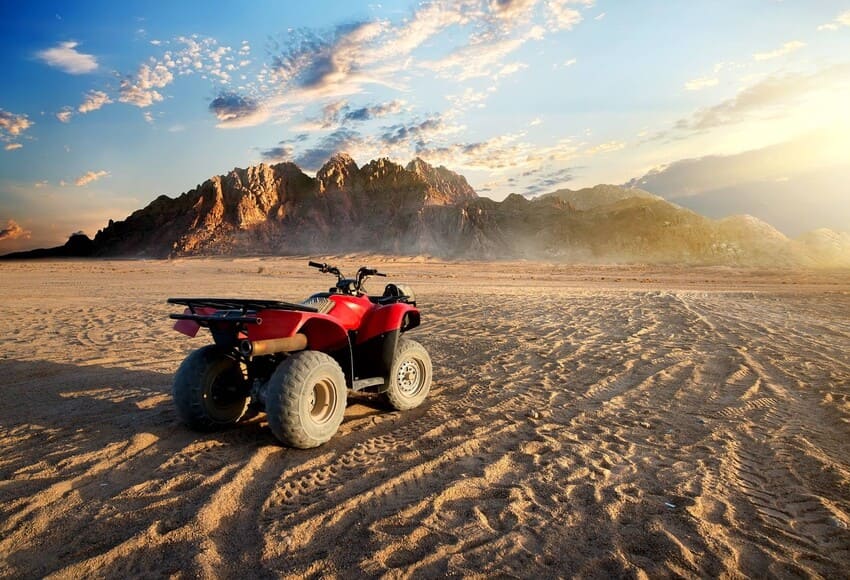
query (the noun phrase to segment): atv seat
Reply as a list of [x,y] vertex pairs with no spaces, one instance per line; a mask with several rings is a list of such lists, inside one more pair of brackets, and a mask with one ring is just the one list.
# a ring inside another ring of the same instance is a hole
[[383,295],[379,297],[370,297],[370,301],[377,304],[385,305],[400,302],[408,303],[415,306],[416,302],[414,292],[409,286],[400,284],[391,284],[386,285]]

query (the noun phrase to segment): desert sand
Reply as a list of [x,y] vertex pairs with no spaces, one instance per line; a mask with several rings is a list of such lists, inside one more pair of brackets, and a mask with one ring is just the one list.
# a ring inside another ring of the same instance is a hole
[[187,353],[209,342],[206,333],[191,340],[170,329],[168,295],[216,295],[300,300],[332,282],[299,259],[201,259],[165,261],[71,261],[0,263],[0,577],[15,577],[426,577],[453,575],[477,577],[850,576],[850,272],[768,272],[729,269],[466,263],[343,256],[335,259],[350,270],[366,261],[416,289],[424,323],[411,334],[431,351],[435,372],[433,391],[422,408],[393,413],[372,396],[352,396],[339,434],[325,446],[304,452],[279,446],[261,415],[236,428],[212,434],[193,433],[178,423],[170,399],[171,376]]

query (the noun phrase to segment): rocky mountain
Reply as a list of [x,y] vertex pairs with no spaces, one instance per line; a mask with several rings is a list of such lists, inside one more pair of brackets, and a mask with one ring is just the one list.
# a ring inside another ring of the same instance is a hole
[[544,198],[557,198],[569,204],[574,208],[580,210],[586,210],[611,204],[626,199],[634,197],[659,200],[663,198],[635,187],[624,187],[613,185],[601,184],[590,188],[585,188],[578,190],[562,189],[540,196]]
[[253,166],[216,176],[174,199],[163,195],[121,221],[111,222],[91,240],[76,235],[63,247],[10,255],[6,258],[58,256],[157,257],[200,255],[271,255],[364,252],[484,259],[531,258],[590,262],[625,262],[714,264],[762,266],[850,266],[850,236],[822,230],[798,240],[790,240],[764,222],[744,215],[715,221],[668,202],[643,190],[606,185],[576,191],[562,190],[531,200],[515,194],[500,202],[478,197],[465,178],[443,167],[436,168],[417,158],[404,167],[387,159],[374,160],[361,167],[347,154],[336,154],[311,178],[292,163]]

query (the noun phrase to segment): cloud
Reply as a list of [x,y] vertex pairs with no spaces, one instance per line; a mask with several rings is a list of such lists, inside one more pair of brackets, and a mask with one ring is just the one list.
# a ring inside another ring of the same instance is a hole
[[98,110],[105,105],[113,102],[105,92],[93,90],[88,92],[85,96],[83,103],[80,104],[78,108],[78,112],[83,114]]
[[279,145],[263,151],[261,153],[264,161],[275,163],[290,161],[293,157],[295,149],[293,145],[282,143]]
[[551,19],[551,27],[557,30],[569,30],[582,21],[581,12],[569,7],[572,2],[568,0],[550,0],[547,4]]
[[340,152],[345,152],[356,146],[360,145],[364,141],[358,132],[345,128],[341,128],[323,138],[317,146],[310,148],[305,151],[295,159],[295,163],[302,168],[311,171],[316,171],[334,154]]
[[684,86],[686,90],[691,91],[698,91],[710,87],[718,85],[719,79],[715,77],[700,77],[686,82]]
[[385,128],[385,132],[381,136],[381,140],[385,143],[391,145],[395,145],[403,142],[407,143],[412,141],[423,147],[426,140],[426,136],[440,131],[446,127],[441,118],[430,118],[420,122],[408,125],[398,124]]
[[157,63],[152,66],[145,64],[141,65],[135,76],[123,78],[120,82],[120,92],[119,101],[143,108],[163,100],[162,95],[155,90],[163,88],[172,82],[174,78],[167,66],[161,63]]
[[7,141],[12,137],[15,137],[20,135],[34,124],[25,114],[16,114],[0,109],[0,140]]
[[272,59],[271,70],[274,77],[284,87],[297,87],[303,89],[326,91],[333,89],[333,93],[340,94],[358,92],[356,87],[363,83],[381,83],[378,78],[364,74],[360,63],[369,60],[367,52],[370,45],[383,32],[384,24],[380,22],[361,22],[337,26],[332,32],[323,35],[309,30],[300,30],[292,32],[287,45]]
[[0,241],[11,240],[22,238],[26,239],[30,238],[31,232],[26,230],[25,230],[14,221],[10,219],[7,223],[6,227],[0,230]]
[[[680,119],[674,126],[676,130],[693,132],[709,130],[718,127],[742,122],[754,116],[762,115],[780,106],[786,106],[791,102],[814,92],[827,90],[850,83],[850,64],[846,63],[820,70],[810,74],[798,73],[769,77],[741,91],[734,97],[712,107],[701,109],[689,118]],[[667,136],[668,132],[661,132],[655,139]]]
[[[764,220],[789,235],[798,235],[806,231],[825,226],[850,231],[850,206],[846,202],[846,184],[850,178],[850,163],[846,155],[846,140],[840,129],[816,132],[790,141],[731,155],[718,155],[678,160],[656,168],[625,184],[647,190],[710,217],[720,218],[733,214],[750,214]],[[806,210],[801,211],[801,199]]]
[[5,145],[4,149],[7,151],[15,150],[19,149],[23,147],[23,145],[19,143],[9,143]]
[[420,66],[432,70],[439,76],[461,81],[479,77],[509,74],[517,71],[522,64],[507,65],[503,64],[507,57],[530,40],[541,40],[545,34],[540,26],[534,26],[523,34],[515,37],[510,37],[471,43],[438,60],[421,62]]
[[716,155],[680,160],[654,168],[641,177],[630,181],[625,185],[643,188],[671,199],[677,199],[747,182],[764,181],[774,182],[778,179],[799,175],[814,168],[843,164],[847,164],[844,135],[840,129],[818,131],[790,141],[731,155]]
[[107,171],[102,170],[98,171],[89,171],[75,180],[75,185],[79,187],[84,186],[101,178],[108,176],[109,174]]
[[276,163],[286,161],[291,161],[293,157],[295,149],[294,144],[306,141],[309,136],[303,133],[296,136],[292,139],[280,141],[277,146],[261,151],[262,156],[264,161]]
[[617,141],[609,141],[589,148],[584,151],[584,154],[589,155],[594,155],[602,153],[608,153],[624,149],[627,145],[623,142]]
[[60,122],[65,123],[69,123],[73,115],[73,111],[69,108],[66,108],[61,111],[56,113],[55,116]]
[[763,61],[778,58],[800,49],[806,46],[806,43],[799,41],[791,41],[784,44],[779,48],[772,51],[760,53],[755,53],[752,58],[757,61]]
[[365,121],[374,119],[397,113],[401,111],[405,103],[403,100],[395,100],[385,103],[348,110],[343,114],[343,121]]
[[345,100],[337,100],[328,103],[321,108],[321,117],[309,119],[295,126],[296,129],[304,131],[320,131],[338,127],[349,123],[362,122],[368,121],[399,113],[403,110],[406,104],[405,100],[395,100],[354,108]]
[[843,26],[850,27],[850,9],[838,15],[833,21],[828,23],[818,26],[818,31],[826,30],[833,31]]
[[36,56],[47,64],[70,74],[83,74],[93,72],[99,67],[96,59],[93,55],[81,53],[75,49],[80,44],[73,41],[60,42],[57,46],[37,52]]
[[254,116],[261,112],[261,107],[257,101],[249,97],[232,92],[223,92],[210,103],[209,110],[214,113],[218,120],[224,122],[236,121]]
[[[552,170],[537,170],[524,172],[521,177],[528,178],[533,177],[534,179],[524,187],[523,197],[532,197],[551,192],[557,189],[574,178],[574,169],[570,167],[566,167]],[[520,178],[511,178],[514,184],[519,182]]]
[[545,165],[571,159],[578,154],[577,148],[566,138],[549,147],[524,141],[525,133],[513,133],[497,136],[486,140],[467,143],[456,143],[445,145],[426,145],[418,147],[416,153],[434,165],[445,165],[457,170],[486,171],[530,170],[539,169]]
[[[512,20],[501,21],[493,12],[486,11],[488,4],[482,0],[434,1],[421,3],[411,17],[396,25],[384,20],[349,23],[326,31],[292,30],[272,49],[273,57],[257,76],[250,92],[266,111],[266,115],[239,119],[239,126],[256,125],[271,118],[291,117],[293,107],[305,107],[362,93],[368,85],[379,85],[395,90],[405,90],[412,75],[421,76],[422,64],[411,54],[430,39],[453,26],[471,26],[471,40],[466,55],[449,61],[431,63],[445,78],[453,77],[451,69],[461,67],[463,58],[491,52],[491,45],[500,50],[488,57],[487,63],[479,63],[479,70],[472,70],[464,78],[517,71],[499,60],[528,39],[504,39],[504,32],[517,24]],[[526,9],[537,2],[495,2],[489,7],[512,15],[524,5]],[[326,123],[309,123],[313,130],[323,127]],[[222,121],[219,127],[234,126],[233,121]],[[542,37],[542,28],[534,27],[534,35]],[[486,64],[487,71],[480,70]]]
[[[299,108],[326,106],[365,92],[370,84],[405,92],[413,79],[430,73],[454,81],[485,77],[499,79],[518,72],[529,65],[509,57],[531,40],[542,40],[547,32],[544,26],[534,25],[534,21],[556,22],[555,29],[559,30],[571,27],[581,18],[572,12],[594,5],[589,0],[432,0],[418,3],[411,16],[399,22],[383,20],[353,22],[323,30],[291,29],[284,35],[271,41],[269,61],[259,71],[254,79],[244,83],[237,92],[250,96],[256,107],[237,115],[219,117],[219,128],[256,126],[271,119],[278,121],[291,118]],[[313,131],[393,113],[352,107],[335,121],[323,115],[321,119],[305,120],[299,128]],[[468,39],[460,47],[451,45],[457,36]],[[249,53],[250,45],[245,44],[236,54]],[[558,13],[558,20],[551,17],[549,5]],[[443,34],[439,43],[428,44]]]

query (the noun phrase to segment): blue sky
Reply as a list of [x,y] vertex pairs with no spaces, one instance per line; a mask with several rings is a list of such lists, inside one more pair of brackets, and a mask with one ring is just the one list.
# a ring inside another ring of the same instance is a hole
[[2,2],[0,56],[5,78],[0,90],[0,252],[60,243],[78,229],[92,235],[110,219],[120,219],[164,193],[173,196],[233,167],[292,160],[311,173],[335,151],[348,151],[360,165],[380,155],[405,163],[416,155],[466,175],[479,194],[501,199],[512,192],[533,196],[560,188],[629,182],[715,217],[744,212],[765,218],[791,236],[821,225],[850,232],[850,137],[850,2],[786,0],[616,2],[603,0],[463,0],[452,2],[98,2]]

